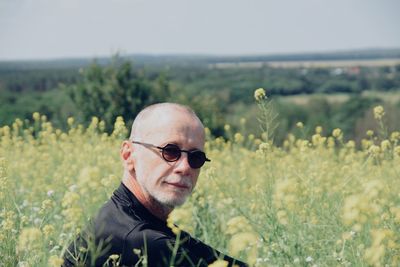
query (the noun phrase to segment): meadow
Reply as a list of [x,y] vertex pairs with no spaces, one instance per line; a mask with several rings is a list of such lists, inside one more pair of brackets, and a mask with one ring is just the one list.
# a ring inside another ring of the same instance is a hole
[[[257,89],[254,96],[259,108],[258,119],[264,133],[260,136],[233,132],[229,124],[224,127],[227,138],[214,137],[207,131],[206,153],[212,161],[203,168],[195,191],[187,203],[172,213],[169,220],[198,238],[220,250],[248,262],[253,266],[400,266],[400,131],[387,132],[384,109],[379,105],[370,111],[380,127],[378,131],[367,131],[360,145],[346,138],[339,128],[327,133],[322,126],[315,125],[315,132],[308,137],[303,131],[305,125],[298,121],[296,133],[289,133],[282,146],[274,145],[273,134],[277,120],[271,109],[264,90]],[[61,256],[69,243],[120,183],[122,168],[119,158],[119,146],[129,131],[121,117],[116,120],[112,134],[105,133],[106,124],[94,116],[88,128],[76,123],[72,117],[68,119],[68,130],[55,129],[43,114],[34,113],[31,120],[16,120],[12,125],[0,127],[0,266],[60,266]],[[217,262],[212,266],[224,266],[224,262]],[[241,124],[246,127],[246,120],[240,120]],[[117,255],[112,261],[117,262]]]

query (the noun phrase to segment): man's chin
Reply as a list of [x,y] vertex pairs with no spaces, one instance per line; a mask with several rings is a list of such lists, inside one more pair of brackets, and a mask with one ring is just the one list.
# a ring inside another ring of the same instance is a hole
[[188,196],[187,195],[185,196],[162,196],[157,198],[158,201],[163,205],[173,208],[178,207],[184,204]]

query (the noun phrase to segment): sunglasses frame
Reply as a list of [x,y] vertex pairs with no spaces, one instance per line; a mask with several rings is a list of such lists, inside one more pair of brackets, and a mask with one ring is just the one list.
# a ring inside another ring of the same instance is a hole
[[[197,149],[192,151],[180,149],[179,145],[169,143],[162,147],[147,143],[136,141],[130,141],[134,144],[138,144],[159,149],[164,160],[168,162],[175,162],[179,160],[182,154],[182,152],[184,152],[188,154],[188,162],[191,168],[196,169],[201,168],[204,164],[206,162],[210,162],[211,160],[207,158],[205,153],[202,151]],[[191,163],[191,159],[194,159],[190,156],[197,152],[198,154],[198,152],[202,153],[204,157],[204,161],[201,166],[197,167],[193,167]],[[165,150],[166,150],[168,146],[172,146],[176,147],[179,152],[179,154],[176,159],[172,160],[167,159],[165,155]]]

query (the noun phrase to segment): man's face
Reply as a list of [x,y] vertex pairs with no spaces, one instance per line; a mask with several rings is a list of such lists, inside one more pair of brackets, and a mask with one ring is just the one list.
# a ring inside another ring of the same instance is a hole
[[[164,160],[159,149],[137,144],[133,144],[133,149],[134,165],[136,178],[143,192],[146,196],[156,200],[162,204],[171,207],[182,205],[195,187],[200,170],[191,168],[188,162],[187,153],[182,152],[181,156],[178,161],[172,162],[168,162]],[[180,149],[187,150],[204,149],[204,130],[201,124],[190,115],[188,114],[176,111],[176,113],[160,114],[157,116],[151,116],[143,126],[143,130],[144,134],[141,134],[138,141],[134,136],[135,141],[149,143],[163,148],[166,144],[176,144]]]

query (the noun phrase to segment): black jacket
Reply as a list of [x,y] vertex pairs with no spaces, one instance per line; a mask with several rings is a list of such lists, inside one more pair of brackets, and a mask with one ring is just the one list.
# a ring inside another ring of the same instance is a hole
[[[110,255],[116,254],[120,256],[118,260],[120,266],[134,266],[147,255],[147,263],[149,267],[168,266],[205,266],[219,259],[227,260],[230,266],[248,266],[242,262],[222,254],[181,230],[178,241],[176,236],[167,225],[165,221],[160,220],[149,212],[125,186],[122,182],[111,198],[101,209],[97,217],[88,229],[75,240],[64,254],[64,266],[101,266],[106,263]],[[174,248],[178,250],[173,253]]]

